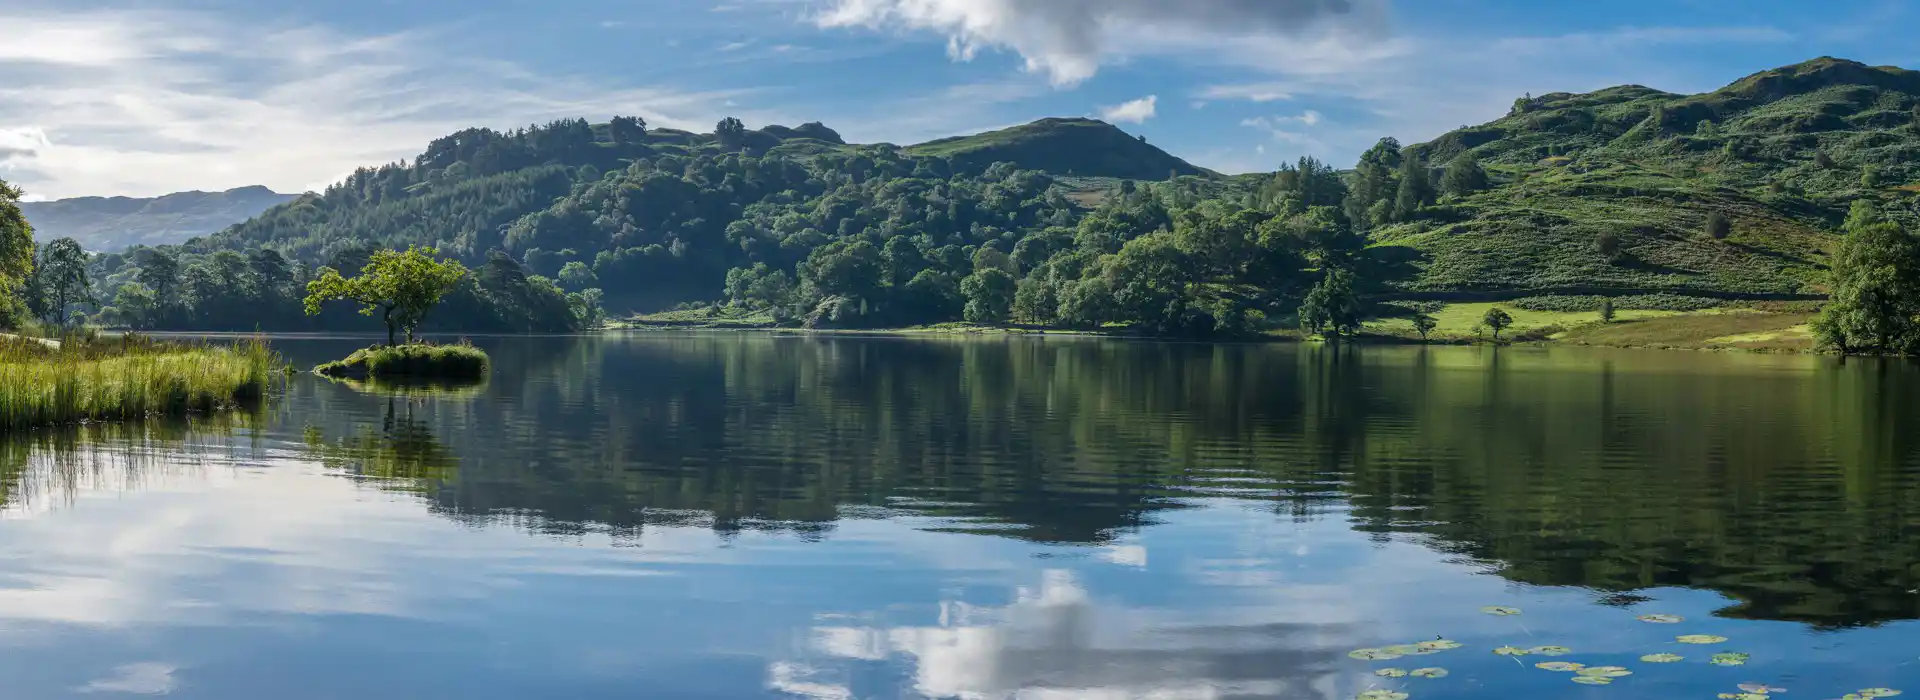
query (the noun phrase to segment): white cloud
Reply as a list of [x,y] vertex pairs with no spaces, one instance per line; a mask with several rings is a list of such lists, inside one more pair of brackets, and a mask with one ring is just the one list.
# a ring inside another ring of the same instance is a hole
[[94,680],[76,690],[81,693],[120,693],[144,695],[162,695],[171,693],[177,684],[173,675],[177,669],[173,665],[160,663],[139,663],[118,667],[113,676]]
[[1386,0],[1183,0],[1177,3],[1166,0],[836,0],[817,20],[823,27],[889,27],[945,34],[954,59],[971,60],[982,48],[1003,48],[1022,55],[1028,71],[1045,74],[1056,86],[1072,86],[1096,75],[1102,65],[1134,54],[1189,50],[1214,45],[1222,38],[1267,42],[1316,34],[1320,39],[1375,33],[1384,26]]
[[1102,108],[1101,113],[1102,118],[1109,122],[1141,124],[1155,116],[1157,112],[1157,96],[1150,95],[1145,97],[1123,103],[1118,105]]
[[312,188],[359,167],[415,156],[432,139],[469,126],[507,127],[562,117],[637,114],[661,126],[698,127],[717,120],[722,93],[686,93],[661,88],[615,88],[531,73],[507,62],[455,54],[441,36],[426,31],[362,37],[317,26],[286,28],[239,25],[215,15],[166,11],[49,11],[9,11],[7,42],[0,42],[0,164],[8,178],[43,196],[154,195],[185,189],[219,190],[261,183],[285,192]]

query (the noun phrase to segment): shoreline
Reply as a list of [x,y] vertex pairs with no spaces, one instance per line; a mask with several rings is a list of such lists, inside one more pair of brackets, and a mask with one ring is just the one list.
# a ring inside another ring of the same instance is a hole
[[[1360,334],[1339,342],[1359,345],[1390,346],[1592,347],[1620,349],[1773,354],[1824,355],[1803,331],[1808,314],[1713,309],[1708,311],[1653,314],[1603,324],[1597,320],[1568,327],[1540,326],[1509,331],[1515,338],[1497,341],[1458,333],[1437,334],[1426,340],[1391,329],[1383,318],[1370,323]],[[690,331],[727,332],[756,332],[776,335],[861,337],[972,336],[1036,337],[1073,337],[1164,342],[1207,343],[1307,343],[1330,344],[1327,340],[1284,329],[1243,336],[1195,337],[1144,335],[1117,330],[1110,331],[1019,326],[992,326],[964,323],[858,329],[811,329],[717,319],[713,323],[690,320],[649,321],[635,318],[613,322],[604,330],[636,333]],[[1719,332],[1751,325],[1774,326],[1754,332]]]

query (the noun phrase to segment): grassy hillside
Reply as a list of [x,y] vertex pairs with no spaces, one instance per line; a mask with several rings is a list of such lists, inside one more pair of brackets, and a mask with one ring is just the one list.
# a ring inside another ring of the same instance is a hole
[[[1752,75],[1712,93],[1682,96],[1639,86],[1622,86],[1585,94],[1558,93],[1518,99],[1509,114],[1488,124],[1460,129],[1408,150],[1425,156],[1439,173],[1460,154],[1471,154],[1493,175],[1494,188],[1433,207],[1416,220],[1379,228],[1371,236],[1379,254],[1408,262],[1408,273],[1394,285],[1408,291],[1608,288],[1737,294],[1817,294],[1824,290],[1823,258],[1851,201],[1862,198],[1894,204],[1896,215],[1909,216],[1920,170],[1920,72],[1824,58]],[[1732,224],[1725,238],[1711,236],[1707,220],[1717,213]],[[1601,239],[1610,235],[1619,252],[1609,256]]]
[[154,198],[107,197],[87,197],[41,202],[22,202],[21,207],[41,241],[67,237],[77,239],[86,249],[94,251],[115,251],[138,245],[150,246],[181,243],[193,237],[211,234],[258,215],[270,208],[293,199],[294,195],[279,194],[259,185],[218,192],[181,192]]
[[957,169],[982,170],[997,162],[1012,162],[1024,168],[1040,170],[1059,176],[1105,177],[1144,180],[1165,180],[1175,176],[1212,174],[1163,151],[1107,123],[1089,119],[1045,119],[1028,124],[975,135],[938,140],[904,149],[908,155],[946,158],[951,160]]

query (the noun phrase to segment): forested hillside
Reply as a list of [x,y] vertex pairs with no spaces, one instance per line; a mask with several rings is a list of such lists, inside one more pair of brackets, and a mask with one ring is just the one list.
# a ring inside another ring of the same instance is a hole
[[1051,119],[1012,129],[906,147],[850,145],[823,124],[755,129],[728,118],[710,134],[651,129],[637,118],[570,120],[507,132],[473,128],[435,141],[415,160],[370,169],[184,248],[99,258],[96,278],[138,303],[146,293],[177,309],[198,326],[233,324],[246,313],[206,314],[178,292],[139,283],[145,258],[171,256],[208,279],[267,248],[286,261],[288,289],[321,264],[352,271],[374,246],[427,245],[493,272],[522,291],[470,295],[473,309],[491,308],[485,298],[537,299],[480,327],[541,329],[539,308],[587,308],[601,298],[614,311],[652,311],[683,303],[724,303],[815,326],[878,326],[960,320],[1088,327],[1112,324],[1169,333],[1234,332],[1282,321],[1335,332],[1355,329],[1363,315],[1391,311],[1362,304],[1364,298],[1668,293],[1719,298],[1814,297],[1827,288],[1826,260],[1851,202],[1872,201],[1894,222],[1914,221],[1920,150],[1920,73],[1821,59],[1754,75],[1710,94],[1683,96],[1637,86],[1519,98],[1507,116],[1408,147],[1386,138],[1345,172],[1308,158],[1265,175],[1224,177],[1192,166],[1108,125],[1085,119]]

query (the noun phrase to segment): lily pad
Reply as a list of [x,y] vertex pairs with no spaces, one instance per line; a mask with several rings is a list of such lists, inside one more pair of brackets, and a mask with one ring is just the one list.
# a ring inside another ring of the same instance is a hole
[[1729,666],[1737,666],[1744,665],[1750,658],[1750,654],[1735,652],[1724,652],[1713,655],[1710,660],[1714,665]]
[[1408,674],[1413,677],[1420,678],[1435,679],[1447,676],[1449,673],[1445,668],[1434,667],[1415,669]]
[[1673,624],[1683,622],[1684,618],[1680,616],[1668,614],[1648,614],[1639,616],[1638,619],[1644,622],[1659,624]]
[[1717,696],[1723,700],[1771,700],[1771,696],[1765,694],[1744,693],[1721,693]]
[[1689,644],[1716,644],[1728,641],[1728,638],[1714,635],[1693,634],[1695,635],[1682,635],[1675,638],[1677,642]]
[[1523,614],[1521,610],[1517,608],[1501,606],[1488,606],[1481,609],[1483,613],[1499,616],[1511,616]]
[[1571,652],[1569,648],[1558,646],[1540,646],[1529,649],[1529,653],[1546,656],[1560,656],[1565,655]]
[[1743,683],[1736,686],[1741,690],[1746,693],[1765,695],[1773,693],[1782,693],[1787,692],[1785,688],[1769,686],[1769,685],[1757,683]]
[[1412,655],[1421,653],[1423,649],[1417,645],[1407,644],[1383,647],[1382,651],[1400,656]]
[[1356,696],[1356,700],[1406,700],[1410,697],[1407,693],[1396,691],[1381,689],[1375,689],[1362,692]]
[[1857,694],[1865,698],[1874,698],[1889,697],[1901,695],[1904,691],[1888,688],[1868,688],[1857,691]]
[[1607,685],[1612,683],[1613,679],[1609,677],[1576,675],[1570,679],[1576,683],[1591,685]]
[[1389,660],[1398,658],[1402,655],[1389,652],[1383,649],[1371,648],[1364,648],[1349,652],[1348,656],[1355,659],[1366,660]]
[[1503,646],[1493,650],[1493,653],[1505,656],[1513,656],[1526,655],[1529,653],[1526,649],[1510,646]]
[[1684,660],[1684,656],[1670,653],[1657,653],[1642,656],[1639,660],[1649,663],[1674,663]]
[[1374,675],[1382,677],[1393,678],[1400,678],[1408,675],[1407,670],[1396,668],[1382,668],[1374,671]]
[[1550,662],[1543,662],[1535,664],[1536,667],[1544,670],[1556,672],[1575,672],[1583,669],[1584,665],[1579,663],[1556,661]]
[[1453,640],[1437,639],[1417,643],[1415,646],[1425,651],[1442,651],[1462,648],[1462,644]]
[[1632,671],[1623,667],[1615,666],[1595,666],[1593,667],[1588,667],[1577,670],[1576,673],[1583,676],[1600,677],[1620,677],[1632,675]]

